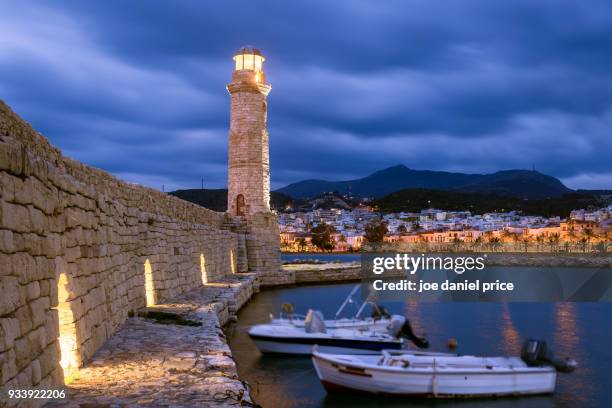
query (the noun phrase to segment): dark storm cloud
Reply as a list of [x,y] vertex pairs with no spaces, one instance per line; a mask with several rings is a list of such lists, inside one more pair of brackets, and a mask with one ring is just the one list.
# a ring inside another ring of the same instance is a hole
[[612,187],[612,171],[608,157],[612,151],[612,6],[605,1],[575,2],[564,1],[546,2],[520,1],[499,3],[483,0],[455,2],[408,1],[366,2],[346,1],[276,2],[187,2],[138,1],[10,3],[0,13],[0,96],[69,155],[133,181],[169,189],[198,186],[202,176],[209,188],[225,185],[229,96],[224,88],[230,77],[232,53],[244,44],[256,44],[267,56],[265,68],[273,87],[269,102],[273,183],[276,187],[305,178],[354,178],[399,162],[414,168],[476,172],[533,167],[563,179],[572,187]]

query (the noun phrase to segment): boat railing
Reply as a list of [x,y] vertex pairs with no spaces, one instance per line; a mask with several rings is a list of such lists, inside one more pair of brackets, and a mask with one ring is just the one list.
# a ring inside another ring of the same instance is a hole
[[293,320],[305,320],[306,316],[307,315],[297,314],[289,314],[281,312],[279,314],[279,319],[282,320],[292,321]]
[[442,352],[421,352],[417,351],[413,352],[408,350],[382,350],[382,357],[378,364],[392,366],[409,360],[401,358],[405,356],[433,357],[431,361],[410,361],[410,367],[415,368],[432,368],[434,373],[438,370],[455,370],[459,369],[468,370],[479,369],[483,367],[489,370],[500,369],[504,370],[509,369],[514,369],[514,366],[510,364],[496,363],[485,358],[478,358],[472,363],[459,362],[439,360],[435,357],[460,357],[459,354]]
[[435,352],[418,350],[404,349],[397,350],[393,349],[386,349],[382,351],[383,356],[390,358],[397,356],[409,355],[414,356],[451,357],[459,357],[459,354],[455,353],[447,352]]

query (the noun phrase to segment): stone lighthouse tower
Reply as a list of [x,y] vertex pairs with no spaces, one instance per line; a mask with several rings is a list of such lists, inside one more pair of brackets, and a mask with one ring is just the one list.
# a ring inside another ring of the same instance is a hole
[[248,266],[248,271],[258,273],[261,284],[282,282],[290,278],[281,272],[280,249],[280,235],[276,216],[270,209],[270,178],[269,137],[267,127],[267,96],[272,88],[267,82],[263,69],[264,57],[258,49],[251,47],[243,47],[234,56],[235,65],[231,83],[227,85],[231,100],[228,166],[228,213],[239,222],[244,233],[244,247]]
[[250,47],[242,47],[234,57],[235,67],[232,76],[232,81],[227,87],[231,97],[228,175],[228,210],[231,215],[250,218],[254,214],[262,212],[270,212],[270,181],[269,138],[267,128],[267,97],[272,87],[267,83],[263,69],[263,63],[265,59],[258,49]]

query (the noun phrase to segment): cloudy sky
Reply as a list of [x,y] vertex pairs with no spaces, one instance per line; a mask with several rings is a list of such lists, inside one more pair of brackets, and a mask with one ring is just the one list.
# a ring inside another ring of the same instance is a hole
[[265,70],[273,88],[268,100],[273,188],[306,178],[350,179],[402,162],[410,168],[470,172],[491,172],[503,169],[533,168],[560,178],[571,188],[612,188],[612,4],[608,1],[440,1],[314,1],[303,2],[225,1],[144,1],[5,2],[0,13],[0,97],[71,157],[109,171],[125,179],[165,190],[199,187],[202,176],[208,188],[225,187],[229,97],[225,88],[231,76],[233,52],[247,43],[259,47],[266,56]]

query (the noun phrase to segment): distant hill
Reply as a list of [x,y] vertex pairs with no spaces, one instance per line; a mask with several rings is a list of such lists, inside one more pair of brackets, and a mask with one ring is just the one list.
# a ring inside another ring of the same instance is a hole
[[[168,193],[171,195],[215,211],[222,212],[227,211],[227,189],[187,189],[183,190],[178,190]],[[281,210],[285,208],[285,206],[293,201],[290,197],[278,192],[271,192],[271,205],[272,209]]]
[[453,189],[457,191],[482,193],[519,198],[538,199],[560,197],[573,191],[565,186],[561,181],[551,176],[545,175],[536,171],[522,170],[508,170],[506,171],[501,171],[491,174],[482,176],[473,183],[466,184]]
[[333,182],[322,180],[306,180],[293,183],[276,191],[294,198],[305,198],[317,196],[323,193],[335,191],[341,194],[351,194],[366,197],[382,197],[393,192],[410,188],[419,188],[468,192],[489,193],[505,196],[527,199],[534,199],[552,197],[560,197],[573,191],[562,184],[558,179],[535,171],[521,170],[509,170],[488,174],[469,174],[438,171],[416,170],[410,169],[403,165],[397,165],[376,172],[366,177],[359,179]]
[[575,191],[580,194],[587,194],[597,196],[608,196],[606,197],[612,196],[612,190],[598,189],[600,190],[583,189],[579,189]]
[[373,204],[377,206],[381,212],[418,212],[422,209],[430,207],[450,211],[456,211],[469,210],[473,213],[480,214],[487,212],[502,211],[520,211],[526,215],[556,216],[567,217],[573,209],[588,208],[589,206],[598,207],[602,202],[590,195],[570,193],[560,197],[552,198],[527,200],[511,197],[506,197],[490,194],[422,189],[405,189],[375,200]]

